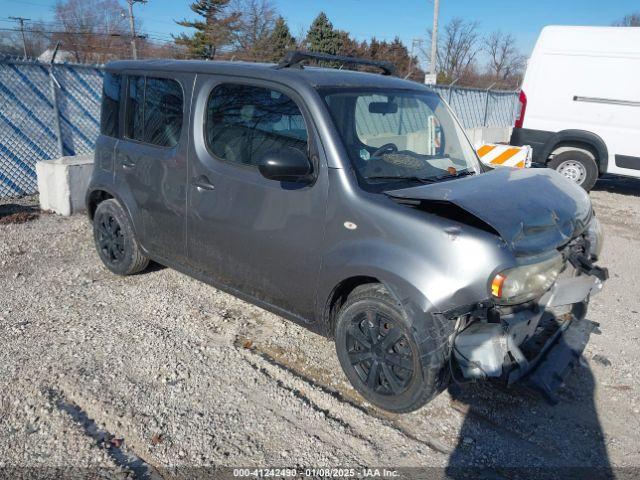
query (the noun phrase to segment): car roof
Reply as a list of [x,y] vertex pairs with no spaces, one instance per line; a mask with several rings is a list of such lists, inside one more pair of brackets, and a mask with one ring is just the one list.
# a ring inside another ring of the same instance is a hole
[[331,68],[309,67],[288,67],[278,69],[276,64],[270,63],[259,63],[236,61],[173,60],[126,60],[110,62],[106,66],[107,71],[113,72],[128,71],[161,72],[165,73],[176,72],[244,76],[253,78],[279,81],[296,80],[314,87],[369,87],[374,88],[428,90],[426,86],[419,83],[386,75]]

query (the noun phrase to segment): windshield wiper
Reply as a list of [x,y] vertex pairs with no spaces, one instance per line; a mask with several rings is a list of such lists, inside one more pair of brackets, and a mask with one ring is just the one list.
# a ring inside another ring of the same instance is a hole
[[385,180],[402,180],[419,182],[424,184],[433,183],[435,179],[413,176],[386,176],[380,175],[382,176],[373,176],[363,177],[367,180],[378,180],[376,179]]
[[464,170],[453,174],[447,174],[434,177],[430,177],[429,180],[436,181],[441,181],[439,180],[458,178],[471,175],[475,175],[475,172],[468,170]]

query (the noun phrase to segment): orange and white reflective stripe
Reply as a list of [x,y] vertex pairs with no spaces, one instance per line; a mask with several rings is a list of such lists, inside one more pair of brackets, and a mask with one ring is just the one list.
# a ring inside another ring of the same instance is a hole
[[520,168],[528,168],[531,164],[531,146],[516,147],[507,145],[491,144],[486,144],[478,148],[477,152],[480,159],[484,164],[492,167],[505,166]]

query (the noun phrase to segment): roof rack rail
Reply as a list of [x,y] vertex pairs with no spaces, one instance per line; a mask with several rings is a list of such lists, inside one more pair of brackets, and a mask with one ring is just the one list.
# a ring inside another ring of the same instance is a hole
[[392,63],[385,61],[379,61],[362,58],[345,56],[333,55],[302,51],[289,51],[281,61],[276,65],[276,69],[295,67],[302,68],[301,63],[305,60],[311,59],[321,61],[336,62],[344,64],[373,66],[382,69],[384,75],[393,75],[396,71],[395,67]]

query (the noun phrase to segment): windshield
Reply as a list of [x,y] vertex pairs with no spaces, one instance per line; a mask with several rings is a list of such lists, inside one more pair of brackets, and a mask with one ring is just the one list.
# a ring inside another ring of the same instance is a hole
[[446,106],[437,94],[429,92],[411,91],[378,91],[339,89],[321,92],[344,143],[360,181],[369,186],[387,186],[390,182],[427,183],[481,172],[476,154]]

